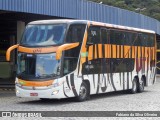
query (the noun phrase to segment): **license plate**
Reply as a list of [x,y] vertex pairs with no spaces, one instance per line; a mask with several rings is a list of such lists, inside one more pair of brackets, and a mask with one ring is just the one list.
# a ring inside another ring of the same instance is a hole
[[38,93],[30,93],[30,96],[38,96]]

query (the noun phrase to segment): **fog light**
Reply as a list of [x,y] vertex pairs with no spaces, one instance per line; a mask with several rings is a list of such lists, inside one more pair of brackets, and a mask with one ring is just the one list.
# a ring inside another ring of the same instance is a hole
[[19,94],[19,90],[16,90],[16,93]]
[[56,90],[52,92],[52,95],[54,95],[58,94],[59,90]]

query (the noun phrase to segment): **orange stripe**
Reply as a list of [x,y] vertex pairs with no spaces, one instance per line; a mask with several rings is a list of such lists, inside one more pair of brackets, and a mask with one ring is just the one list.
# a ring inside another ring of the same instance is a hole
[[112,45],[112,51],[113,55],[112,53],[113,56],[111,57],[116,58],[116,51],[117,53],[116,49],[116,45]]
[[135,58],[135,46],[132,46],[132,58]]
[[121,58],[123,58],[123,46],[121,44]]
[[40,87],[45,86],[49,86],[53,84],[54,80],[50,80],[41,82],[33,81],[29,81],[18,79],[20,80],[18,80],[21,85],[24,86],[38,87],[39,87],[42,86]]
[[119,45],[117,45],[117,56],[115,57],[119,58]]
[[93,46],[90,46],[89,49],[88,56],[88,60],[92,60],[93,58]]
[[144,47],[142,47],[142,58],[144,58]]
[[124,46],[124,58],[128,58],[128,54],[127,56],[128,52],[127,46]]
[[58,47],[59,46],[55,47],[51,47],[39,48],[30,48],[19,46],[18,49],[19,52],[30,53],[45,53],[56,52],[56,51]]
[[138,47],[138,58],[142,57],[141,56],[141,47]]
[[110,44],[108,45],[107,46],[107,58],[111,58],[110,51],[111,53],[111,48],[110,50],[111,46]]
[[156,49],[152,48],[153,52],[152,55],[153,53],[153,61],[155,57],[155,50]]
[[128,58],[131,58],[131,48],[133,47],[129,46],[128,53]]
[[111,58],[111,45],[109,45],[109,58]]
[[98,44],[98,46],[99,58],[102,58],[102,44]]
[[108,45],[105,44],[105,58],[108,58],[107,54],[108,56],[108,54],[107,50],[108,52]]

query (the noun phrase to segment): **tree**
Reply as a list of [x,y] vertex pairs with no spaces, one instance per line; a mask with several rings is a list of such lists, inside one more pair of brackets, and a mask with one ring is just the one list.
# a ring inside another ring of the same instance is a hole
[[134,9],[141,8],[141,9],[145,8],[145,10],[141,11],[141,14],[143,14],[154,18],[160,21],[160,0],[91,0],[89,1],[97,2],[98,2],[98,3],[102,1],[104,5],[105,4],[107,4],[108,5],[117,7],[129,10],[131,10],[135,12],[138,12]]

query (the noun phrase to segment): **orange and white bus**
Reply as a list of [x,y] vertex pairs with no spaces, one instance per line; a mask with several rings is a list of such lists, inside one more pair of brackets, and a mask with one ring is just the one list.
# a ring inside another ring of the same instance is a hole
[[155,83],[156,63],[156,39],[154,31],[147,30],[130,27],[97,22],[84,20],[44,20],[42,21],[35,21],[28,24],[25,30],[20,43],[10,47],[7,51],[6,58],[9,62],[10,58],[10,54],[12,50],[17,48],[18,51],[17,56],[17,74],[15,82],[16,94],[19,97],[35,97],[43,99],[48,99],[53,98],[58,99],[72,97],[76,97],[78,101],[83,101],[89,98],[90,95],[114,91],[129,90],[131,93],[144,92],[144,86],[148,86]]

